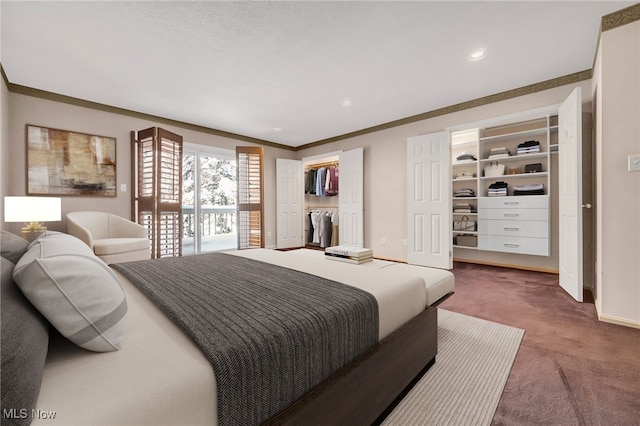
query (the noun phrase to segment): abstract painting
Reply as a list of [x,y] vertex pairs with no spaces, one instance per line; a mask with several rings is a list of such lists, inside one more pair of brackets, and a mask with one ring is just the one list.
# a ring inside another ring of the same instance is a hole
[[49,128],[30,125],[26,125],[27,151],[27,195],[72,195],[95,196],[116,196],[116,139],[114,138]]

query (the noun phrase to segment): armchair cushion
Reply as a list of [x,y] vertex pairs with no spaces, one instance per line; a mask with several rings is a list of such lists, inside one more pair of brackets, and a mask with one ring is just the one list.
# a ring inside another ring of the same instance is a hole
[[137,251],[142,250],[149,250],[149,240],[146,238],[110,238],[106,239],[102,239],[94,240],[94,253],[99,256],[116,254],[120,253]]
[[128,261],[150,259],[150,244],[145,227],[129,220],[116,215],[104,212],[86,211],[67,213],[67,224],[69,233],[84,241],[94,252],[101,259],[107,264]]

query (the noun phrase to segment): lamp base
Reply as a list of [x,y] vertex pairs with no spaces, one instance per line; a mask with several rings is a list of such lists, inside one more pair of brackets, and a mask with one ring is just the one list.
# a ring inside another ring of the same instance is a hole
[[32,222],[21,228],[21,233],[22,237],[29,242],[33,242],[35,240],[44,232],[48,229],[44,226],[43,227],[41,222]]
[[47,229],[44,225],[43,227],[42,222],[40,222],[33,221],[28,224],[25,224],[25,226],[21,228],[21,232],[24,233],[40,233],[44,232]]

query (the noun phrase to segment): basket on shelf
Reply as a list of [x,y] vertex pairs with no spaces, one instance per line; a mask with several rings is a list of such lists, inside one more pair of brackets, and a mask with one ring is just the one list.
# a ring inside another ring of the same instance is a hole
[[468,216],[464,216],[459,220],[454,220],[453,223],[453,230],[456,231],[476,231],[476,221],[470,220],[469,220]]
[[500,164],[497,162],[491,162],[490,164],[484,167],[484,173],[485,177],[496,177],[504,175],[505,168],[505,164]]
[[460,234],[455,237],[455,241],[456,245],[460,246],[473,247],[477,247],[477,237],[476,235],[468,234]]

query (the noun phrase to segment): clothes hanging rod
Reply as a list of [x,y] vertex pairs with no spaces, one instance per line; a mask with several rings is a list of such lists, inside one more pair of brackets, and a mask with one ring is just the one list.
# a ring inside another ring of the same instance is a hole
[[335,209],[339,209],[339,207],[337,206],[308,206],[307,205],[306,210],[320,210]]
[[322,167],[332,167],[330,166],[338,167],[338,161],[333,161],[329,162],[315,163],[307,165],[305,169],[310,170],[318,169]]

